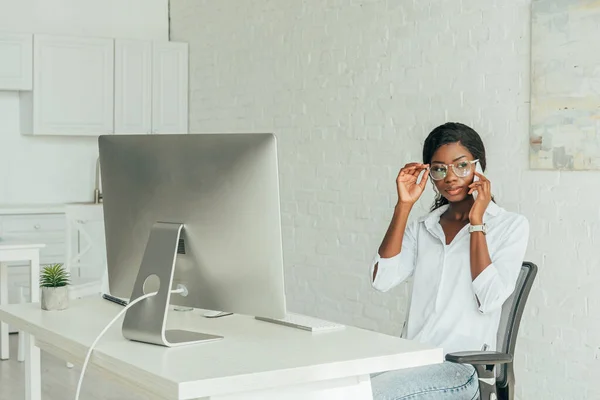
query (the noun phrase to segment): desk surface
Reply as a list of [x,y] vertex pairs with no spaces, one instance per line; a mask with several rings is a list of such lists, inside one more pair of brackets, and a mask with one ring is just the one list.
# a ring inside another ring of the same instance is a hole
[[[98,344],[90,364],[115,376],[126,376],[129,382],[147,388],[164,397],[179,398],[190,398],[280,387],[286,385],[355,376],[376,372],[438,363],[443,361],[442,349],[431,348],[415,342],[352,327],[338,331],[323,333],[314,333],[260,321],[248,316],[239,315],[210,319],[201,316],[202,310],[184,311],[170,311],[168,326],[225,336],[219,341],[176,348],[168,348],[129,341],[121,335],[121,321],[116,322]],[[48,312],[41,310],[39,304],[24,303],[0,307],[1,319],[35,336],[38,346],[48,351],[57,350],[70,356],[73,361],[81,363],[89,346],[101,330],[123,307],[95,297],[71,302],[69,310]]]

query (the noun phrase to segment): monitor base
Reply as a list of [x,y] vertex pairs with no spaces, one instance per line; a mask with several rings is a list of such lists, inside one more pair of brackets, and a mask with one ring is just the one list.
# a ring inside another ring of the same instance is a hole
[[177,223],[156,222],[152,228],[130,299],[131,302],[151,291],[143,288],[154,280],[158,280],[158,290],[156,294],[137,303],[127,310],[123,323],[122,330],[124,337],[130,340],[169,347],[189,345],[222,339],[223,337],[204,333],[181,330],[166,330],[167,315],[170,302],[177,252],[183,224]]

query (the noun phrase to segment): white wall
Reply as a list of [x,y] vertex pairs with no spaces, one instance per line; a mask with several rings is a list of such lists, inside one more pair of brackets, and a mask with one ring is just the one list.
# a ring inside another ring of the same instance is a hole
[[[97,142],[95,138],[25,137],[19,134],[18,92],[0,91],[0,204],[11,203],[47,203],[71,201],[85,201],[93,199],[95,164],[97,156]],[[168,0],[0,0],[0,32],[17,32],[106,37],[119,37],[137,39],[168,40]]]
[[[600,375],[600,257],[599,190],[600,172],[570,173],[531,171],[528,167],[530,1],[430,0],[411,1],[291,0],[241,2],[237,0],[171,0],[171,39],[190,42],[190,132],[247,131],[272,131],[279,135],[287,289],[292,309],[398,335],[405,312],[405,286],[384,295],[370,289],[366,270],[390,220],[395,195],[395,174],[405,162],[420,159],[422,141],[433,127],[448,120],[469,123],[482,134],[489,153],[489,175],[498,201],[503,207],[524,213],[531,222],[531,239],[527,258],[540,266],[540,273],[525,314],[517,350],[518,395],[521,400],[540,399],[552,400],[600,398],[600,390],[593,380]],[[422,212],[429,206],[433,191],[421,202]]]

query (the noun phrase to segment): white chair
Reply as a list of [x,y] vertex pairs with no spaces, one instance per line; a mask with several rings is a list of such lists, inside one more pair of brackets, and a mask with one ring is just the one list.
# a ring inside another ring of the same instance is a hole
[[[31,288],[29,295],[29,301],[34,302],[39,301],[40,250],[46,246],[45,244],[35,243],[30,243],[15,239],[11,240],[3,239],[0,243],[0,305],[8,305],[8,262],[27,261],[30,267],[30,277],[28,286]],[[9,359],[9,343],[8,338],[9,333],[8,324],[0,322],[0,359],[4,360]],[[19,342],[18,361],[24,361],[24,338],[23,332],[19,332]],[[22,297],[21,301],[28,301]]]

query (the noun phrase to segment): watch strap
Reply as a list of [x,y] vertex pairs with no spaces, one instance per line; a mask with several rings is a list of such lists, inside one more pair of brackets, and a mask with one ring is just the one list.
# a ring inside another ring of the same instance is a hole
[[487,228],[485,224],[481,224],[483,225],[471,225],[469,228],[469,233],[476,232],[483,232],[485,235],[487,231]]

